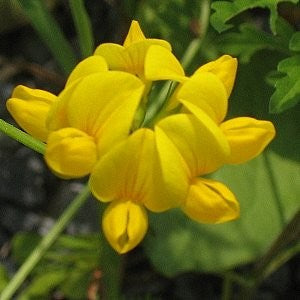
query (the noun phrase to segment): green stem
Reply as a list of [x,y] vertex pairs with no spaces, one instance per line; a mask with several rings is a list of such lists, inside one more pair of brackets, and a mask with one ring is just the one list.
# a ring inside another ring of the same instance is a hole
[[296,213],[289,223],[285,227],[284,229],[277,238],[266,253],[259,259],[254,268],[254,277],[261,277],[270,264],[273,260],[281,251],[295,241],[298,241],[300,237],[300,210],[296,212]]
[[299,253],[300,253],[300,244],[298,241],[298,244],[288,249],[282,253],[277,256],[266,268],[264,272],[263,277],[266,278],[271,274],[278,269],[288,261],[294,256]]
[[232,285],[233,283],[230,277],[225,274],[225,276],[223,280],[222,295],[222,300],[230,300],[232,296]]
[[15,293],[24,281],[28,275],[37,264],[40,260],[44,254],[51,246],[69,223],[75,215],[78,210],[85,202],[90,194],[88,186],[85,186],[80,193],[74,198],[73,202],[69,205],[61,216],[46,236],[42,239],[40,243],[26,260],[3,291],[0,297],[0,300],[9,300]]
[[282,252],[285,248],[289,247],[293,243],[298,242],[300,238],[300,209],[287,225],[274,242],[265,254],[258,260],[253,269],[252,275],[253,281],[253,285],[245,289],[244,298],[242,299],[252,299],[255,292],[258,287],[266,277],[276,270],[276,268],[280,267],[283,262],[292,257],[292,255],[296,254],[296,251],[299,250],[299,245],[297,245],[286,252]]
[[169,95],[170,95],[172,88],[172,82],[168,81],[163,86],[156,97],[155,101],[156,102],[151,104],[147,110],[142,124],[141,127],[149,127],[149,128],[155,124],[155,123],[166,104]]
[[91,22],[84,5],[84,1],[82,0],[69,0],[69,4],[73,18],[76,29],[78,34],[81,53],[83,58],[87,57],[91,55],[92,55],[94,48],[94,42],[93,38]]
[[210,0],[202,0],[201,6],[200,19],[199,17],[200,28],[201,32],[199,37],[194,39],[189,45],[182,58],[181,61],[182,66],[186,69],[189,66],[196,54],[199,50],[205,37],[206,36],[209,25],[210,9]]
[[250,287],[254,284],[253,283],[252,279],[241,275],[242,274],[237,274],[239,273],[228,271],[230,272],[226,272],[224,276],[224,280],[225,278],[229,281],[233,283],[235,283],[241,286],[246,287]]
[[[106,239],[102,231],[101,238],[101,244],[102,248],[100,260],[100,266],[103,273],[103,277],[104,297],[102,298],[109,299],[120,299],[121,291],[121,281],[123,273],[122,266],[123,259],[124,255],[122,256],[115,252],[109,244]],[[106,208],[103,204],[100,207],[100,219],[103,219],[103,214]]]
[[105,299],[120,299],[121,291],[121,278],[122,274],[121,270],[122,262],[122,256],[116,253],[104,238],[102,240],[103,251],[101,255],[102,260],[100,263],[101,270],[103,271],[103,282]]
[[282,202],[279,195],[280,195],[274,174],[274,171],[273,171],[271,162],[269,156],[267,152],[266,152],[262,155],[267,170],[269,175],[270,182],[272,187],[272,191],[274,199],[275,200],[279,218],[281,224],[283,228],[285,224],[285,219],[284,212],[282,204]]
[[0,120],[0,131],[1,131],[10,137],[16,140],[26,146],[39,153],[44,154],[46,145],[42,142],[34,138],[28,134],[18,129],[17,128],[1,119]]
[[34,28],[44,42],[48,47],[55,58],[66,75],[70,73],[76,64],[77,60],[73,50],[68,42],[56,21],[52,16],[48,10],[46,6],[45,1],[39,0],[17,0],[24,12],[30,20]]
[[[187,48],[181,60],[181,63],[184,68],[187,68],[191,63],[196,54],[199,50],[206,35],[209,24],[210,10],[210,0],[202,0],[199,21],[201,27],[201,31],[200,36],[192,41]],[[146,113],[146,117],[142,126],[149,126],[155,122],[157,116],[160,112],[165,106],[168,99],[167,96],[170,90],[170,83],[166,82],[162,88],[157,98],[157,101],[155,101],[155,105],[150,106]]]

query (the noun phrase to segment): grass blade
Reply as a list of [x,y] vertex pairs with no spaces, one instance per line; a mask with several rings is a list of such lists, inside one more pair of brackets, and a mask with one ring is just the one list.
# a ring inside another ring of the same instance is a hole
[[69,3],[71,10],[72,15],[77,32],[79,40],[80,48],[82,56],[82,58],[85,58],[91,55],[92,55],[94,48],[94,42],[93,38],[91,22],[84,5],[84,1],[82,0],[69,0]]
[[37,32],[40,37],[48,47],[55,58],[66,75],[69,74],[76,64],[77,60],[73,50],[68,42],[64,36],[59,26],[48,10],[44,1],[36,0],[17,0],[24,12],[30,20],[33,26]]

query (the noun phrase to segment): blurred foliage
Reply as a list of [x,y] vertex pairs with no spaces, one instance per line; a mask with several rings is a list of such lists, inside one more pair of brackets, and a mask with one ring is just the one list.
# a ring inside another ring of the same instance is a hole
[[268,49],[280,52],[281,53],[289,55],[289,42],[294,32],[293,27],[287,22],[283,19],[279,18],[276,24],[277,31],[277,35],[275,36],[270,33],[260,30],[255,24],[247,23],[241,24],[239,27],[239,32],[233,32],[221,35],[218,40],[218,47],[222,52],[226,53],[230,53],[235,56],[239,56],[239,63],[248,63],[253,55],[257,52],[264,49]]
[[78,37],[81,53],[82,58],[85,58],[93,54],[94,48],[94,39],[93,41],[91,22],[84,5],[84,0],[69,0],[69,4],[74,22],[77,31]]
[[[87,294],[88,287],[92,280],[93,273],[99,265],[100,257],[102,249],[102,245],[98,234],[91,234],[82,236],[75,236],[61,235],[53,246],[46,254],[31,274],[31,282],[23,291],[18,299],[23,300],[44,299],[51,292],[55,290],[59,290],[67,297],[71,299],[85,299]],[[42,238],[38,235],[26,233],[21,233],[14,236],[12,247],[12,255],[19,264],[22,264],[25,260],[38,244]]]
[[217,1],[212,4],[212,9],[216,11],[211,15],[211,22],[214,27],[219,33],[228,29],[232,28],[233,25],[227,24],[228,21],[242,12],[246,10],[258,7],[264,8],[268,8],[270,11],[270,26],[274,35],[277,31],[276,28],[276,24],[278,16],[277,7],[280,2],[285,2],[298,3],[299,0],[235,0],[233,1]]
[[7,284],[9,280],[9,277],[7,273],[6,268],[2,265],[0,263],[0,292],[2,291]]
[[65,74],[68,75],[76,65],[77,61],[74,51],[70,44],[66,39],[62,30],[53,16],[47,7],[45,2],[41,1],[31,0],[17,0],[24,13],[29,19],[32,25],[40,37],[47,46]]
[[[248,63],[252,55],[263,49],[270,49],[285,54],[286,59],[279,61],[277,68],[277,77],[272,78],[274,86],[276,90],[270,100],[269,111],[272,113],[280,113],[289,108],[297,104],[300,100],[299,63],[295,52],[299,52],[300,37],[298,32],[286,21],[279,17],[277,11],[277,5],[282,1],[263,1],[237,1],[233,2],[221,1],[217,1],[212,4],[212,8],[216,11],[211,15],[211,23],[215,29],[222,32],[234,26],[226,24],[229,19],[250,8],[259,7],[266,7],[271,10],[270,19],[272,33],[261,30],[256,23],[246,23],[239,25],[239,32],[231,32],[223,34],[219,37],[219,44],[222,51],[239,57],[241,63]],[[299,0],[288,1],[294,3],[299,3]]]
[[146,1],[141,1],[141,2],[136,11],[136,17],[147,34],[149,36],[158,38],[159,37],[171,42],[173,48],[173,52],[179,57],[183,55],[189,42],[199,34],[199,20],[201,1],[194,1],[172,0],[158,2],[154,0],[150,0]]
[[[28,22],[28,20],[22,11],[22,10],[17,0],[0,0],[0,33],[3,33],[13,29],[15,29],[24,24]],[[46,0],[47,8],[48,6],[50,10],[53,8],[57,2],[57,0]]]

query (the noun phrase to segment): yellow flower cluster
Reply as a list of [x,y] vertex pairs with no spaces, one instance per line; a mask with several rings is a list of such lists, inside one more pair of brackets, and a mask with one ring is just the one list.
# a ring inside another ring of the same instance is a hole
[[[261,153],[276,134],[272,123],[247,117],[236,118],[224,121],[227,112],[228,100],[233,87],[238,61],[227,54],[197,69],[192,76],[187,77],[179,62],[173,54],[169,43],[163,40],[146,38],[140,28],[138,22],[133,21],[123,45],[108,43],[100,45],[92,56],[79,63],[70,75],[62,92],[57,96],[45,91],[20,86],[16,87],[11,98],[7,102],[7,108],[19,125],[31,135],[47,143],[45,157],[46,163],[55,174],[64,178],[76,178],[89,175],[89,185],[94,196],[101,201],[110,203],[104,213],[102,223],[104,234],[113,248],[120,253],[125,253],[139,244],[146,234],[148,225],[147,209],[153,212],[162,212],[177,206],[188,216],[194,220],[205,223],[218,223],[236,219],[239,215],[239,204],[231,191],[220,182],[200,177],[216,170],[225,164],[236,164],[246,162]],[[150,129],[136,126],[136,120],[141,118],[138,112],[145,109],[153,81],[170,80],[177,82],[177,86],[164,107],[165,112]]]

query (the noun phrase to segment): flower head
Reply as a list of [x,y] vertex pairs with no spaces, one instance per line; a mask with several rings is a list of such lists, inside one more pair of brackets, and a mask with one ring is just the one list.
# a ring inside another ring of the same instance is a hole
[[[179,206],[185,214],[192,219],[204,223],[219,223],[236,219],[239,215],[239,204],[233,193],[224,184],[203,177],[226,164],[236,164],[245,162],[259,155],[274,137],[275,129],[271,122],[246,117],[242,117],[225,120],[228,108],[228,100],[233,88],[237,67],[237,60],[227,54],[199,68],[189,78],[185,73],[180,63],[172,53],[168,42],[156,39],[146,39],[137,21],[133,21],[123,45],[108,43],[100,45],[92,56],[79,63],[70,75],[62,92],[57,96],[41,90],[34,90],[21,86],[17,87],[7,103],[8,109],[22,128],[37,138],[47,142],[45,160],[54,173],[65,178],[73,178],[85,176],[90,174],[89,185],[94,196],[100,201],[108,204],[102,219],[103,232],[113,248],[120,253],[125,253],[140,243],[146,234],[148,226],[147,210],[157,213]],[[145,110],[149,88],[152,82],[158,80],[168,80],[177,81],[178,85],[167,101],[164,115],[150,128],[140,128],[140,118],[145,116],[138,109]]]

